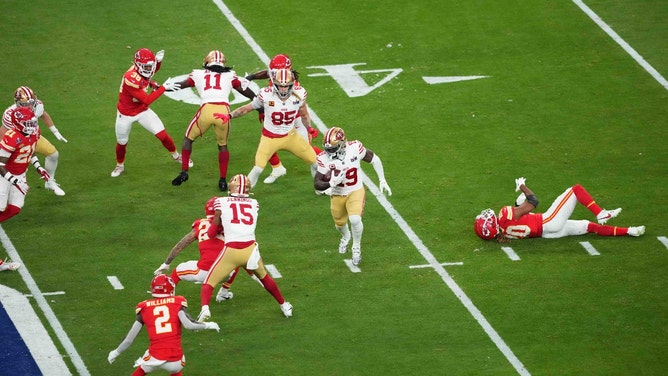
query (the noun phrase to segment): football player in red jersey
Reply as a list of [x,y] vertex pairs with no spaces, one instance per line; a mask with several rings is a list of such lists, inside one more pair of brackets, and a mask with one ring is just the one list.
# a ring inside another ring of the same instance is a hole
[[109,353],[108,360],[111,365],[117,357],[131,345],[143,327],[146,326],[149,339],[149,346],[144,355],[135,361],[135,371],[130,375],[141,376],[158,370],[167,371],[171,375],[180,376],[185,365],[185,358],[181,344],[182,327],[191,330],[200,330],[209,329],[219,331],[219,325],[214,322],[196,322],[187,314],[187,302],[185,298],[174,294],[175,285],[171,278],[163,274],[159,274],[151,281],[151,292],[153,299],[144,300],[136,305],[136,320],[120,345]]
[[40,136],[40,132],[35,114],[30,107],[18,107],[11,114],[13,128],[7,131],[0,142],[0,175],[5,178],[0,180],[0,223],[19,213],[25,202],[25,196],[29,190],[29,186],[26,180],[26,171],[29,164],[33,164],[43,180],[47,181],[51,178],[49,174],[40,164],[38,158],[33,154]]
[[[129,137],[132,124],[136,122],[154,135],[171,154],[174,160],[181,164],[181,157],[177,150],[173,140],[166,130],[164,125],[158,116],[149,106],[163,94],[166,88],[151,80],[153,76],[160,68],[164,55],[164,51],[159,51],[156,55],[150,49],[142,48],[136,51],[133,64],[124,74],[120,86],[115,127],[116,141],[116,166],[111,173],[111,177],[117,177],[124,172],[124,164]],[[152,91],[148,93],[149,86]]]
[[[497,217],[492,209],[485,209],[476,218],[474,222],[474,231],[483,240],[495,239],[500,242],[506,242],[510,239],[518,239],[538,237],[549,238],[557,238],[594,233],[603,236],[639,236],[645,233],[645,226],[629,227],[622,227],[603,225],[609,220],[617,216],[622,209],[607,210],[600,207],[582,185],[577,184],[565,190],[544,213],[531,213],[538,205],[538,201],[534,193],[525,184],[526,178],[516,178],[516,191],[522,191],[514,206],[504,206]],[[598,224],[587,220],[575,220],[569,219],[578,203],[586,207],[597,219]]]
[[[0,138],[2,138],[8,129],[12,129],[11,113],[18,107],[30,107],[33,111],[36,117],[43,122],[59,141],[68,142],[62,135],[56,127],[53,120],[48,112],[44,109],[44,105],[42,101],[38,99],[32,89],[27,86],[19,86],[14,93],[14,104],[8,107],[4,112],[2,121],[3,125],[0,129]],[[60,187],[55,179],[55,175],[58,164],[59,157],[59,153],[55,146],[44,137],[44,135],[40,135],[35,148],[35,154],[41,155],[45,156],[45,168],[51,177],[45,184],[45,188],[52,191],[58,196],[64,196],[65,192]]]
[[[269,79],[269,86],[272,86],[271,75],[279,69],[288,69],[292,71],[295,81],[295,85],[299,85],[298,72],[292,68],[292,63],[290,58],[284,54],[279,54],[271,58],[268,69],[263,70],[250,74],[245,77],[248,80],[265,79]],[[264,179],[264,183],[268,184],[272,184],[280,177],[287,173],[278,156],[277,151],[270,156],[269,160],[272,170],[271,174]],[[301,120],[301,116],[296,119],[296,124],[295,128],[299,134],[310,142],[317,137],[319,133],[317,129],[311,126],[306,127]],[[260,122],[264,122],[264,108],[258,109]],[[317,155],[322,151],[318,146],[311,145]]]

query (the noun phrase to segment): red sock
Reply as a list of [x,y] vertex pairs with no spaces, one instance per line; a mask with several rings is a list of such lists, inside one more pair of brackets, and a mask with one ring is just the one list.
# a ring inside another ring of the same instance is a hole
[[116,146],[116,160],[118,164],[120,164],[124,163],[124,161],[126,154],[126,149],[127,145],[122,145],[117,143]]
[[590,194],[580,185],[576,183],[572,188],[575,195],[579,203],[583,205],[595,215],[598,215],[603,209],[599,206],[598,206]]
[[587,229],[588,233],[595,233],[600,236],[623,236],[628,234],[628,228],[612,226],[604,225],[600,225],[596,223],[590,222]]
[[182,376],[182,371],[179,371],[179,372],[172,374],[169,375],[171,376]]
[[230,156],[230,154],[229,150],[225,150],[223,151],[219,151],[218,155],[219,169],[220,177],[222,178],[226,178],[227,174]]
[[236,277],[238,274],[239,268],[237,267],[228,279],[228,280],[222,283],[222,287],[229,290]]
[[174,269],[171,274],[170,276],[173,281],[176,287],[180,281],[180,278],[178,274],[176,269]]
[[209,303],[213,294],[213,290],[214,290],[213,286],[210,285],[206,283],[202,285],[201,292],[201,302],[202,306],[205,305],[209,305]]
[[276,152],[270,157],[269,162],[271,164],[272,168],[278,168],[276,167],[280,166],[281,162]]
[[146,375],[145,371],[140,367],[139,367],[130,375],[133,376],[142,376]]
[[165,131],[167,130],[162,130],[155,135],[161,142],[164,147],[171,153],[177,152],[176,151],[176,147],[171,136]]
[[314,151],[316,154],[317,155],[321,153],[322,151],[323,150],[318,147],[314,145],[312,145],[312,147]]
[[192,152],[193,151],[189,150],[182,149],[181,153],[182,159],[182,170],[184,171],[188,171],[189,169],[189,162],[191,158],[191,154]]
[[277,285],[271,276],[267,274],[264,278],[260,280],[264,287],[276,300],[279,304],[284,304],[285,300],[280,291]]
[[21,210],[19,207],[9,204],[4,211],[0,212],[0,222],[3,222],[12,217],[18,214]]

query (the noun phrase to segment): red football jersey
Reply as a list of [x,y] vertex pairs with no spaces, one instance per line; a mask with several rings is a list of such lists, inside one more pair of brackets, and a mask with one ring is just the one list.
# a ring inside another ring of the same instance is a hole
[[167,361],[180,361],[183,355],[181,344],[182,325],[178,316],[178,313],[182,308],[187,307],[187,300],[182,296],[172,296],[164,298],[155,298],[143,301],[136,305],[136,313],[141,315],[144,324],[147,330],[150,342],[148,352],[155,358]]
[[117,108],[120,113],[127,116],[134,116],[148,109],[149,105],[164,93],[165,88],[162,86],[148,94],[147,91],[150,81],[139,74],[134,66],[131,66],[126,72],[123,77],[119,92],[119,98]]
[[500,210],[498,217],[498,224],[500,229],[505,236],[509,238],[516,239],[536,237],[540,237],[542,235],[543,227],[543,217],[541,213],[529,213],[524,215],[517,220],[514,220],[514,207],[510,206],[505,206]]
[[216,237],[212,239],[207,234],[208,230],[212,223],[210,218],[204,218],[196,220],[191,227],[196,231],[200,255],[197,267],[203,270],[209,270],[218,256],[225,244],[222,231],[219,231]]
[[11,154],[6,165],[7,170],[14,175],[20,175],[26,172],[35,149],[37,141],[40,136],[39,128],[36,134],[27,136],[10,128],[5,134],[0,142],[0,148],[11,153]]

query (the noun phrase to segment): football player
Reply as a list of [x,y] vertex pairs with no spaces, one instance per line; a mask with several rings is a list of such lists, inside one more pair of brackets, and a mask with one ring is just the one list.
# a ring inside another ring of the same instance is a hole
[[0,142],[0,175],[5,179],[0,179],[0,223],[18,214],[25,203],[25,196],[30,189],[26,179],[26,170],[31,163],[43,179],[48,182],[51,177],[48,172],[41,165],[34,153],[40,134],[37,118],[30,107],[18,107],[11,113],[12,129],[7,130]]
[[[492,209],[485,209],[476,218],[474,222],[474,230],[477,236],[484,240],[494,239],[500,242],[506,242],[510,239],[518,239],[538,237],[547,238],[559,238],[567,236],[582,235],[588,233],[595,233],[601,236],[622,236],[627,235],[636,237],[645,233],[645,226],[629,227],[622,227],[603,225],[609,220],[616,217],[623,209],[606,210],[600,207],[582,185],[577,184],[565,190],[544,213],[531,213],[538,205],[538,201],[534,193],[525,185],[526,179],[522,177],[515,180],[516,184],[516,191],[522,191],[514,206],[504,206],[497,217]],[[598,224],[587,220],[575,220],[569,219],[578,203],[586,207],[597,219]]]
[[172,375],[180,375],[185,364],[185,358],[181,344],[182,331],[183,327],[190,330],[221,330],[216,322],[207,322],[203,323],[194,321],[187,312],[187,302],[185,298],[174,294],[175,285],[171,278],[163,274],[158,274],[151,282],[151,293],[153,298],[138,303],[135,310],[136,314],[136,320],[120,345],[108,354],[108,363],[113,363],[117,357],[131,345],[143,327],[146,326],[149,339],[149,345],[144,355],[136,360],[134,365],[135,369],[131,376],[140,376],[159,370],[165,371]]
[[289,151],[310,165],[314,175],[316,155],[308,140],[299,135],[296,130],[296,118],[301,117],[303,123],[307,128],[311,128],[310,117],[306,105],[307,92],[305,88],[296,85],[293,72],[288,69],[279,69],[272,72],[272,85],[261,89],[252,102],[237,108],[229,115],[222,113],[214,113],[215,116],[225,120],[240,117],[255,109],[264,109],[265,115],[261,137],[255,157],[254,166],[248,175],[253,188],[256,184],[258,179],[272,154],[280,150],[285,150]]
[[[14,93],[14,104],[8,107],[4,112],[2,121],[3,125],[0,129],[0,138],[6,133],[8,129],[12,129],[11,113],[18,107],[28,107],[32,109],[36,117],[43,122],[59,141],[68,142],[62,135],[56,127],[49,113],[45,110],[43,102],[36,97],[32,89],[27,86],[19,86]],[[45,188],[52,191],[58,196],[64,196],[65,193],[55,179],[55,175],[58,164],[59,157],[59,153],[55,146],[42,135],[41,135],[37,142],[35,152],[36,154],[45,156],[45,168],[49,173],[52,178],[45,182]]]
[[219,230],[218,226],[222,226],[226,240],[225,246],[214,262],[206,277],[201,289],[201,311],[198,317],[198,321],[208,320],[211,316],[209,305],[215,286],[229,276],[231,272],[238,268],[243,267],[252,272],[264,287],[275,299],[286,317],[291,317],[293,306],[285,300],[275,281],[266,271],[256,240],[255,231],[258,219],[259,204],[256,200],[250,197],[250,180],[244,175],[240,174],[234,176],[229,183],[228,197],[219,197],[214,202],[214,210],[213,224],[209,229],[209,237],[215,236]]
[[8,261],[4,261],[0,258],[0,272],[3,271],[14,271],[18,269],[21,265],[20,263],[16,262]]
[[[129,137],[132,124],[136,122],[156,137],[168,151],[174,160],[181,164],[181,156],[178,152],[172,138],[166,130],[164,125],[158,116],[149,106],[163,94],[166,88],[151,80],[154,75],[160,68],[164,55],[164,51],[159,51],[155,54],[147,48],[141,48],[135,52],[133,65],[124,73],[119,90],[119,97],[117,105],[117,114],[115,126],[116,142],[116,166],[111,173],[111,177],[117,177],[124,172],[124,164]],[[192,160],[187,162],[192,166]],[[147,93],[150,87],[151,93]]]
[[[268,68],[245,76],[247,80],[266,79],[270,79],[269,86],[273,85],[270,72],[274,72],[279,69],[288,69],[292,71],[295,81],[295,85],[299,86],[298,72],[292,68],[292,63],[290,58],[284,54],[278,54],[271,59]],[[271,174],[264,179],[264,183],[268,184],[272,184],[280,177],[287,173],[278,156],[277,151],[268,159],[272,169]],[[300,135],[306,139],[309,143],[318,136],[319,132],[316,128],[304,126],[301,120],[301,117],[297,117],[295,124],[295,128]],[[264,122],[264,109],[258,109],[260,122]],[[319,147],[312,145],[316,155],[322,151]]]
[[[200,107],[191,120],[186,130],[181,151],[184,160],[188,160],[191,156],[193,142],[213,127],[216,136],[218,148],[219,177],[218,184],[220,191],[227,192],[227,173],[230,155],[227,145],[229,133],[229,121],[223,121],[213,116],[214,112],[229,114],[229,98],[232,88],[252,100],[256,95],[248,86],[248,82],[243,78],[239,78],[231,68],[226,66],[226,57],[221,51],[213,50],[205,56],[202,69],[193,70],[185,81],[174,83],[174,89],[193,87],[197,89],[201,102]],[[187,162],[182,162],[182,170],[178,176],[172,180],[172,185],[178,186],[189,179],[188,171],[189,167]]]
[[[361,171],[361,161],[371,163],[379,179],[379,187],[381,194],[385,191],[391,196],[392,192],[385,179],[383,164],[379,156],[369,149],[365,148],[359,140],[348,141],[345,134],[344,130],[339,127],[331,127],[324,135],[323,145],[324,151],[317,155],[317,169],[314,179],[314,187],[318,193],[331,195],[330,208],[335,227],[341,235],[338,251],[342,254],[346,253],[348,245],[352,237],[352,263],[357,266],[361,261],[361,240],[363,232],[362,216],[365,202],[366,190],[362,180]],[[347,225],[350,221],[350,229]]]

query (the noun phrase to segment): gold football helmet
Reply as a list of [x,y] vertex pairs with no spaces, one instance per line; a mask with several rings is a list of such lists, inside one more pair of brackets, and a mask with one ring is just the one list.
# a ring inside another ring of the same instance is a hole
[[323,145],[326,153],[332,158],[343,159],[345,153],[347,142],[346,138],[345,133],[342,128],[338,127],[333,127],[328,129],[324,136]]
[[20,86],[15,90],[14,95],[15,104],[19,107],[34,107],[36,101],[36,97],[33,91],[27,86]]
[[233,176],[231,180],[228,184],[228,192],[230,196],[237,197],[249,197],[250,191],[250,182],[247,176],[242,174],[238,174]]
[[226,59],[224,55],[221,51],[217,50],[211,50],[205,57],[203,64],[204,67],[215,65],[221,66],[221,67],[225,66],[226,62]]

